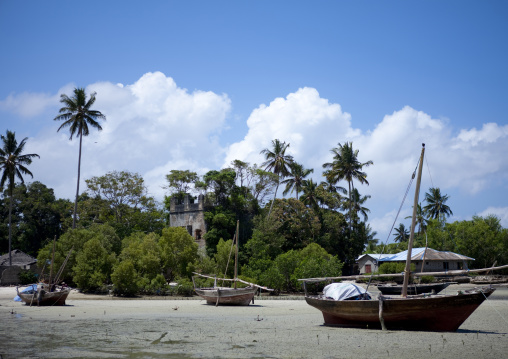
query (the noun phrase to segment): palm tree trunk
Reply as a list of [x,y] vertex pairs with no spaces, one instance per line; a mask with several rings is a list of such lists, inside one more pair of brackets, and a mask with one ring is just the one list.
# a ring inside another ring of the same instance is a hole
[[9,204],[9,222],[8,237],[8,241],[9,261],[9,266],[12,266],[12,258],[11,249],[12,229],[12,225],[11,221],[12,213],[12,193],[13,193],[12,189],[8,192],[10,192],[9,199],[10,199]]
[[273,206],[275,200],[279,185],[280,181],[280,178],[279,181],[277,183],[276,190],[274,194],[274,197],[272,201],[268,215],[268,217],[270,216]]
[[80,172],[81,159],[82,145],[82,131],[80,131],[80,141],[79,148],[78,167],[77,187],[76,193],[74,209],[73,222],[73,227],[71,228],[75,229],[76,227],[76,223],[77,205],[79,193]]
[[351,185],[351,181],[348,181],[349,193],[349,218],[350,235],[351,237],[352,227],[352,204]]

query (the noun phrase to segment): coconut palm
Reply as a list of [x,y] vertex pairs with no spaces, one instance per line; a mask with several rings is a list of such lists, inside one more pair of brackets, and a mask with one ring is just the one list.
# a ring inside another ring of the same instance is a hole
[[311,179],[307,180],[305,180],[302,185],[302,189],[303,193],[300,199],[305,205],[309,206],[315,210],[317,211],[319,207],[318,205],[319,201],[319,197],[317,191],[317,184]]
[[286,155],[286,151],[290,144],[287,144],[277,139],[272,140],[272,148],[271,150],[267,148],[259,152],[265,156],[266,161],[262,163],[264,169],[273,173],[277,175],[277,182],[273,200],[272,201],[268,215],[270,216],[279,186],[281,181],[280,180],[290,174],[290,166],[293,162],[293,157],[289,155]]
[[393,230],[397,233],[394,233],[395,238],[394,241],[397,242],[406,242],[409,238],[409,231],[405,226],[404,224],[400,223],[398,228],[396,228]]
[[53,119],[56,121],[64,121],[57,131],[69,127],[71,141],[74,135],[80,136],[79,148],[77,186],[73,218],[73,228],[76,228],[76,220],[77,204],[79,192],[80,172],[82,148],[82,138],[89,135],[89,126],[90,126],[100,131],[102,128],[97,120],[100,119],[106,120],[106,117],[100,111],[90,110],[96,99],[96,92],[92,93],[88,99],[84,88],[75,88],[72,97],[62,94],[59,101],[65,105],[59,111],[60,114]]
[[448,199],[449,199],[448,195],[441,195],[440,188],[430,188],[428,193],[425,194],[425,201],[428,203],[423,209],[426,214],[428,218],[435,219],[440,219],[443,217],[453,215],[453,213],[450,208],[450,207],[445,204]]
[[298,200],[298,195],[302,190],[303,183],[306,177],[315,171],[312,169],[305,169],[300,163],[293,162],[290,166],[290,173],[287,179],[283,180],[281,183],[286,185],[286,187],[282,194],[285,195],[294,191],[295,191],[296,195],[296,199]]
[[25,166],[32,164],[32,158],[39,157],[37,154],[22,154],[27,138],[24,138],[19,145],[15,137],[15,133],[7,130],[6,135],[1,135],[2,144],[2,148],[0,148],[0,169],[2,173],[0,181],[0,188],[3,192],[4,184],[7,183],[7,189],[9,197],[9,209],[8,220],[9,224],[8,237],[9,265],[12,266],[11,248],[12,234],[12,225],[11,221],[12,215],[12,198],[16,176],[23,184],[24,182],[23,175],[29,175],[33,178],[32,173]]
[[[415,226],[417,225],[418,227],[418,235],[419,235],[424,232],[427,226],[428,221],[425,217],[425,213],[420,204],[417,205],[416,217]],[[412,218],[412,216],[408,216],[404,218],[407,219]]]
[[338,144],[339,147],[332,149],[333,157],[333,162],[326,163],[322,166],[327,170],[323,174],[326,178],[328,182],[335,184],[341,180],[347,180],[349,188],[350,220],[350,228],[351,226],[352,196],[352,191],[354,187],[353,181],[356,180],[363,184],[369,184],[366,178],[367,174],[362,171],[363,167],[368,167],[374,163],[370,160],[364,163],[358,162],[358,156],[359,150],[354,150],[351,142],[346,142],[344,145]]
[[377,235],[377,231],[373,231],[372,227],[368,223],[365,227],[365,234],[367,241],[366,252],[369,253],[376,253],[378,248],[377,249],[377,245],[379,241],[379,239],[375,238]]
[[371,211],[367,208],[362,206],[371,196],[369,195],[362,196],[355,187],[351,196],[352,204],[349,205],[351,205],[354,212],[356,213],[360,212],[364,218],[365,223],[368,219],[368,213]]

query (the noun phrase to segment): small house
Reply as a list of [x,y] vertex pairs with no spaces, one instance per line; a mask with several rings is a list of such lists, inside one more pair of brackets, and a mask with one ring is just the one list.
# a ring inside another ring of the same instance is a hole
[[[411,261],[416,267],[416,272],[445,272],[451,270],[459,270],[468,268],[468,262],[475,259],[470,257],[448,251],[438,251],[431,248],[413,248],[411,252]],[[396,254],[364,254],[357,259],[360,274],[376,272],[381,264],[385,262],[398,262],[405,263],[407,258],[407,250]]]

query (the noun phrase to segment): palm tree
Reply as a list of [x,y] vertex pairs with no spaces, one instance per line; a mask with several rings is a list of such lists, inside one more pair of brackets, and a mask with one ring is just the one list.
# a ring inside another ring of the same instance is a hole
[[450,207],[445,204],[448,199],[449,199],[448,195],[441,195],[439,188],[430,188],[430,193],[425,193],[425,200],[428,204],[424,207],[424,211],[427,215],[428,218],[435,219],[440,219],[442,215],[442,217],[453,215],[453,213],[450,208]]
[[294,191],[296,192],[296,198],[298,201],[298,195],[302,190],[303,183],[306,177],[314,171],[313,169],[304,169],[302,165],[298,163],[294,162],[290,165],[290,173],[289,177],[281,182],[282,184],[286,184],[286,187],[283,193],[285,195]]
[[379,239],[375,238],[377,235],[377,231],[373,231],[371,226],[369,225],[371,224],[367,224],[365,228],[365,233],[367,241],[366,252],[369,253],[376,253],[378,248],[377,249],[377,245],[379,241]]
[[260,153],[264,155],[266,160],[262,165],[266,170],[271,172],[277,175],[277,180],[276,189],[274,193],[274,197],[272,201],[268,215],[269,217],[272,210],[273,206],[280,183],[281,178],[287,177],[290,173],[290,166],[293,162],[293,157],[285,154],[286,151],[290,144],[286,144],[285,142],[281,142],[277,139],[272,140],[272,150],[267,149],[263,149]]
[[359,150],[353,150],[352,142],[346,142],[344,145],[338,144],[339,147],[332,149],[333,157],[333,162],[324,164],[323,168],[327,169],[323,174],[330,183],[336,183],[341,180],[345,180],[348,182],[349,190],[350,214],[350,228],[351,226],[352,196],[352,190],[354,189],[353,180],[357,180],[362,184],[370,185],[366,179],[367,175],[362,169],[374,163],[370,160],[364,163],[358,162],[358,156]]
[[319,207],[318,204],[319,200],[317,192],[317,184],[311,179],[304,181],[302,187],[303,193],[300,199],[306,206],[310,206],[312,208],[317,212]]
[[[418,225],[418,235],[419,235],[424,232],[427,226],[428,221],[429,220],[425,219],[425,214],[421,206],[421,204],[418,204],[417,207],[416,216],[416,220],[415,225]],[[408,216],[404,219],[412,218],[412,216]]]
[[356,188],[353,191],[351,198],[352,198],[352,207],[355,213],[359,212],[363,215],[365,223],[368,219],[368,213],[371,211],[367,208],[362,206],[371,196],[369,195],[361,196]]
[[80,138],[79,146],[78,169],[77,186],[75,203],[74,207],[73,224],[72,228],[76,228],[76,220],[77,204],[79,192],[80,172],[82,148],[82,137],[90,135],[88,126],[94,127],[99,131],[103,129],[97,121],[99,119],[106,120],[106,117],[100,112],[95,110],[91,110],[92,105],[96,102],[95,92],[91,94],[88,100],[84,88],[74,88],[74,94],[71,98],[64,94],[61,94],[60,102],[65,105],[59,111],[60,115],[54,118],[55,121],[64,121],[62,125],[58,128],[57,132],[64,128],[69,127],[71,141],[74,135],[76,135]]
[[24,138],[19,145],[15,137],[15,133],[8,130],[7,129],[6,136],[1,135],[1,139],[3,143],[0,152],[0,169],[2,173],[0,181],[0,188],[2,191],[6,182],[9,196],[9,213],[8,217],[9,224],[8,239],[9,265],[12,266],[11,248],[12,234],[12,225],[11,221],[12,215],[12,198],[16,176],[23,184],[24,182],[22,175],[29,175],[33,178],[32,174],[25,166],[30,165],[34,157],[40,158],[38,154],[22,154],[27,138]]
[[395,238],[394,241],[397,242],[405,242],[408,240],[409,236],[409,230],[403,225],[405,224],[400,223],[398,228],[396,228],[394,229],[396,233],[394,234]]

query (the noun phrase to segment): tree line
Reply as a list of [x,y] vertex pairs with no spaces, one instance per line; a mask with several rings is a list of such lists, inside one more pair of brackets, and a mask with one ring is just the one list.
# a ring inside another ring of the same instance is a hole
[[[113,287],[117,294],[152,293],[167,292],[170,282],[180,282],[179,288],[190,288],[190,274],[195,271],[208,274],[231,275],[227,260],[237,220],[241,222],[240,243],[240,272],[244,279],[282,291],[300,290],[297,279],[303,277],[332,276],[352,272],[356,258],[366,250],[371,252],[404,250],[407,230],[401,224],[395,232],[395,243],[385,248],[377,243],[376,234],[367,223],[369,210],[365,205],[370,196],[360,194],[354,182],[368,185],[366,169],[373,161],[362,162],[351,141],[332,149],[332,161],[323,165],[323,181],[319,184],[309,177],[315,169],[307,169],[287,153],[290,144],[275,138],[270,147],[259,152],[266,158],[260,166],[235,159],[227,169],[212,170],[201,176],[189,170],[172,170],[166,177],[168,194],[161,205],[148,194],[143,178],[139,174],[126,171],[114,171],[84,180],[88,188],[79,194],[79,181],[82,137],[89,134],[88,125],[101,130],[98,120],[107,119],[101,112],[90,109],[95,101],[95,93],[88,99],[83,89],[75,89],[73,98],[62,94],[61,101],[64,105],[55,119],[65,121],[57,130],[68,127],[71,135],[79,137],[78,180],[75,201],[56,199],[52,190],[40,182],[24,183],[23,175],[32,175],[26,166],[39,155],[22,153],[26,138],[18,145],[13,132],[7,131],[0,154],[1,186],[7,185],[0,199],[0,211],[6,215],[0,226],[0,252],[6,252],[13,241],[16,248],[37,256],[40,266],[48,261],[54,245],[56,249],[55,265],[61,265],[67,259],[63,280],[86,291],[98,291]],[[438,188],[431,188],[425,199],[427,205],[418,209],[416,245],[425,239],[428,246],[438,250],[450,250],[476,258],[478,263],[505,262],[508,244],[508,234],[496,217],[474,217],[472,221],[446,223],[446,219],[452,212]],[[206,248],[200,250],[191,235],[185,229],[169,227],[169,211],[171,200],[181,201],[187,193],[205,198]],[[281,185],[285,198],[276,198]]]

